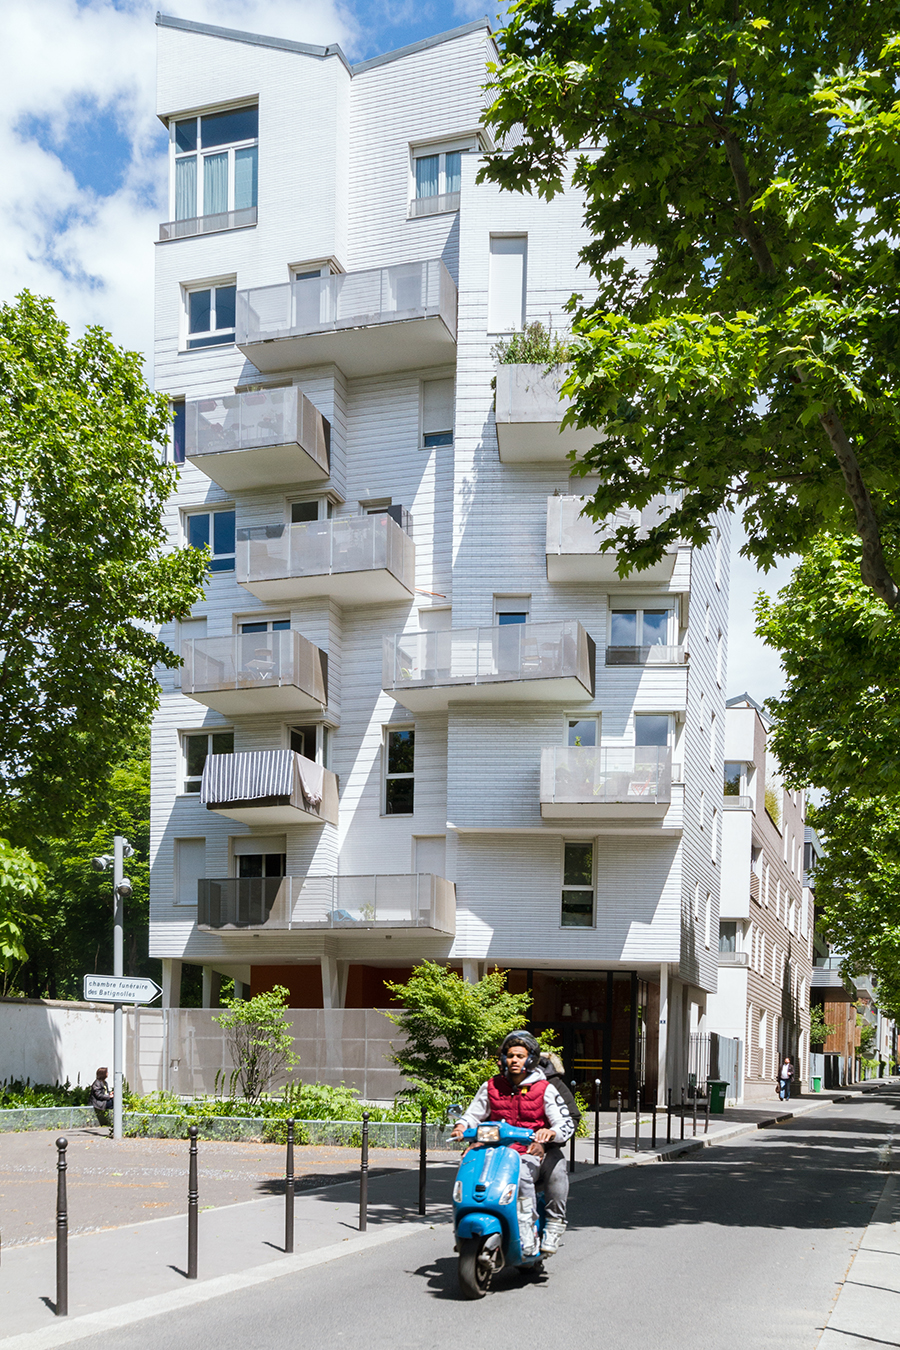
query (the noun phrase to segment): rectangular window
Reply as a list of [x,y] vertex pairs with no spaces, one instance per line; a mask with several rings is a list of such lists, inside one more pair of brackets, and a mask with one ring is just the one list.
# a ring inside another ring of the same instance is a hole
[[599,745],[598,719],[594,717],[587,718],[571,718],[567,720],[567,745],[571,747],[584,747],[591,748]]
[[733,953],[737,951],[737,925],[736,921],[720,920],[719,929],[719,951],[726,953]]
[[449,446],[453,443],[455,383],[453,377],[444,379],[424,381],[422,387],[422,448]]
[[430,147],[419,151],[412,150],[413,196],[409,212],[411,218],[458,210],[461,185],[461,148],[443,149],[439,147]]
[[717,836],[718,832],[718,812],[717,808],[713,808],[712,812],[710,842],[710,849],[711,861],[714,866],[717,862],[718,842]]
[[222,285],[185,290],[187,333],[186,346],[188,350],[235,343],[236,285],[232,283]]
[[738,797],[742,795],[742,784],[744,765],[740,762],[725,762],[724,769],[723,796],[728,797]]
[[174,897],[176,905],[198,905],[198,882],[206,877],[206,838],[184,838],[174,840]]
[[706,949],[709,949],[711,944],[711,926],[712,904],[712,896],[708,891],[706,896],[705,911],[704,940]]
[[290,631],[290,619],[281,620],[263,620],[240,623],[240,633],[244,635],[282,631]]
[[189,514],[185,518],[185,532],[187,544],[191,547],[199,549],[206,547],[210,549],[209,571],[214,572],[234,571],[235,562],[235,511],[227,510]]
[[593,842],[567,842],[564,846],[564,859],[561,913],[561,926],[592,927],[594,922]]
[[665,714],[635,714],[634,721],[635,747],[643,746],[666,747],[669,742],[669,716]]
[[172,458],[174,463],[183,464],[185,460],[186,430],[186,404],[184,399],[177,399],[172,402],[173,425],[172,438]]
[[190,117],[173,122],[171,134],[174,152],[174,174],[175,220],[179,221],[256,208],[258,193],[258,107],[249,106],[223,112]]
[[415,733],[413,728],[387,731],[385,743],[385,797],[384,814],[389,815],[408,815],[414,812],[414,777]]
[[716,745],[716,716],[713,712],[710,717],[709,738],[709,753],[710,767],[715,769]]
[[184,760],[184,784],[183,789],[184,793],[196,794],[200,792],[202,774],[209,754],[234,754],[234,731],[222,731],[206,732],[199,732],[185,733],[182,738],[182,744]]
[[610,629],[610,645],[616,647],[644,647],[669,645],[669,633],[671,610],[662,608],[644,609],[611,610]]
[[524,325],[527,279],[527,235],[515,236],[492,236],[490,242],[490,263],[488,317],[488,332],[498,334],[522,330]]
[[494,596],[494,609],[495,621],[498,626],[524,624],[529,621],[530,613],[530,596]]

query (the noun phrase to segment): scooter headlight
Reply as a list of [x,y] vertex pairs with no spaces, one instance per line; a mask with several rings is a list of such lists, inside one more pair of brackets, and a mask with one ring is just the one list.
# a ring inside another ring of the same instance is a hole
[[461,1182],[458,1178],[454,1184],[452,1194],[453,1201],[458,1204],[462,1199],[462,1186]]
[[505,1206],[513,1202],[517,1192],[517,1185],[511,1184],[505,1188],[500,1198],[499,1205]]

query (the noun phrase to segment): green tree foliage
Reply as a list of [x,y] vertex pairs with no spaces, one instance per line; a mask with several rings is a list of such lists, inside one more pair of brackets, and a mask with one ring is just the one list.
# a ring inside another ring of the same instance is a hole
[[828,1037],[834,1034],[836,1028],[835,1024],[827,1022],[821,1005],[812,1005],[810,1011],[810,1045],[815,1046],[824,1044]]
[[11,846],[8,840],[0,838],[0,974],[4,981],[15,965],[28,959],[24,943],[26,925],[40,922],[39,916],[34,911],[39,907],[44,895],[44,867],[30,856],[27,850]]
[[158,699],[155,665],[174,666],[179,661],[153,633],[157,626],[189,612],[200,591],[206,559],[196,550],[168,551],[161,513],[175,482],[174,470],[160,461],[160,448],[167,440],[169,415],[166,399],[151,393],[143,378],[140,355],[117,348],[107,334],[95,327],[74,341],[48,301],[24,292],[15,304],[0,306],[0,692],[0,819],[15,844],[59,834],[102,790],[123,750],[140,735]]
[[535,320],[525,325],[523,330],[500,340],[492,349],[492,354],[500,364],[532,364],[549,367],[568,362],[572,346],[569,339],[553,332],[549,322],[546,327],[539,321]]
[[488,121],[499,136],[522,127],[519,142],[490,156],[482,175],[506,188],[553,197],[571,180],[583,191],[589,242],[582,254],[598,286],[596,300],[576,311],[574,369],[567,385],[580,425],[602,427],[607,438],[579,461],[580,471],[601,476],[590,513],[600,520],[625,504],[641,508],[659,493],[681,493],[679,504],[644,537],[633,527],[622,526],[607,546],[620,551],[619,572],[650,565],[679,537],[703,545],[721,508],[740,510],[748,534],[744,552],[762,566],[801,550],[825,528],[859,535],[861,577],[893,609],[899,608],[898,455],[900,350],[896,342],[896,224],[900,199],[900,104],[900,0],[804,0],[773,5],[762,0],[579,0],[564,7],[542,0],[519,0],[503,32]]
[[267,1090],[277,1075],[286,1069],[289,1073],[300,1059],[293,1051],[293,1031],[285,1015],[290,992],[283,986],[275,986],[272,990],[259,994],[248,1000],[229,1000],[226,1012],[212,1019],[225,1029],[234,1068],[231,1083],[232,1089],[239,1084],[243,1097],[250,1102],[256,1102]]
[[496,1055],[506,1034],[525,1025],[532,997],[528,994],[511,994],[506,988],[506,972],[494,970],[475,983],[465,982],[455,970],[427,960],[415,968],[406,984],[385,982],[387,988],[404,1005],[400,1011],[387,1014],[407,1037],[406,1043],[390,1057],[410,1085],[401,1095],[419,1095],[437,1111],[456,1099],[468,1099],[496,1069]]

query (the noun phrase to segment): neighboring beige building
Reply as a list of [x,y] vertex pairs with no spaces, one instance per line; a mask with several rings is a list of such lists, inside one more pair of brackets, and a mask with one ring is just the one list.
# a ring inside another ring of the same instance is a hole
[[767,720],[758,705],[746,694],[728,701],[726,716],[718,992],[707,1000],[706,1031],[741,1039],[743,1084],[729,1086],[728,1097],[750,1099],[774,1096],[777,1067],[784,1052],[794,1057],[796,1092],[808,1079],[809,1025],[813,919],[811,898],[803,883],[805,801],[802,793],[785,792],[774,756],[767,749]]

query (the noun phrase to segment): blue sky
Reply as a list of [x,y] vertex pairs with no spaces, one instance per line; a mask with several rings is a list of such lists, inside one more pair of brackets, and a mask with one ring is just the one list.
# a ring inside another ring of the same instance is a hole
[[[24,287],[53,296],[60,314],[77,331],[94,322],[108,329],[121,344],[149,354],[152,331],[153,244],[166,200],[166,137],[155,114],[156,9],[184,18],[318,44],[339,43],[351,61],[362,60],[485,16],[498,27],[498,5],[469,0],[176,0],[7,0],[3,7],[4,77],[0,85],[0,147],[5,169],[0,181],[0,297],[9,301]],[[786,565],[762,579],[742,561],[733,570],[729,693],[748,691],[759,699],[776,692],[781,682],[777,660],[752,635],[752,596],[761,585],[771,593],[788,578]]]

